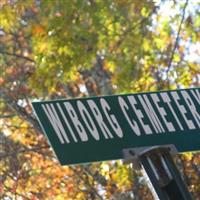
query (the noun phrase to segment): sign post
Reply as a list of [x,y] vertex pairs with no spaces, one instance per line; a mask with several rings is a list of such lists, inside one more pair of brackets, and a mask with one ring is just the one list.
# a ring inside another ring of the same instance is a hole
[[164,146],[159,146],[140,148],[127,149],[123,150],[124,156],[124,161],[127,162],[133,161],[133,166],[136,164],[142,168],[143,168],[149,179],[151,183],[150,188],[154,191],[153,194],[155,199],[166,200],[179,200],[177,199],[186,200],[192,200],[190,193],[189,193],[185,184],[182,179],[180,174],[176,167],[172,158],[172,155],[175,154],[176,148],[172,145],[162,145]]
[[[153,184],[158,197],[163,200],[168,199],[172,200],[177,199],[190,200],[191,198],[173,162],[169,148],[165,148],[165,145],[172,144],[179,152],[196,151],[200,150],[200,88],[187,89],[133,94],[106,96],[52,101],[36,102],[31,103],[42,128],[54,150],[57,157],[62,165],[68,165],[110,160],[123,159],[127,160],[128,158],[126,149],[134,148],[134,152],[137,156],[141,165],[142,165]],[[153,147],[160,146],[157,148]]]

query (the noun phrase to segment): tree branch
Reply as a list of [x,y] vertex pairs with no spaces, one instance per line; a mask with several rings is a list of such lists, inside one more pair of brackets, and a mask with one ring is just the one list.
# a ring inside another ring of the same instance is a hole
[[13,192],[13,188],[11,188],[5,185],[2,186],[5,188],[6,192],[7,191],[11,193],[17,194],[16,195],[21,197],[25,200],[31,200],[31,198],[29,198],[26,196],[17,192],[16,190],[14,191]]
[[86,180],[86,179],[81,176],[79,171],[77,171],[75,167],[69,166],[69,167],[74,173],[77,177],[85,183],[85,185],[87,185],[89,189],[93,192],[94,192],[94,193],[98,199],[103,200],[103,199],[98,193],[95,189],[89,182],[89,181]]
[[39,146],[31,148],[27,148],[17,151],[5,153],[0,153],[0,159],[4,159],[4,158],[8,157],[22,153],[29,152],[37,152],[41,150],[41,149],[45,149],[49,148],[49,145],[44,145],[46,146],[37,147]]
[[0,115],[0,119],[5,118],[12,118],[16,116],[16,114],[8,114],[6,115]]
[[115,46],[111,51],[111,52],[115,49],[119,47],[123,42],[124,39],[127,35],[129,33],[139,26],[141,25],[150,18],[155,11],[156,11],[157,7],[153,8],[152,10],[147,17],[142,18],[141,20],[134,24],[126,30],[124,32],[121,36],[121,37],[117,42]]
[[107,182],[106,178],[102,175],[100,174],[98,170],[94,173],[92,172],[88,165],[85,165],[82,167],[84,171],[94,179],[97,183],[103,187],[106,187],[107,183]]
[[185,18],[185,14],[186,8],[188,4],[188,0],[186,0],[185,4],[183,8],[183,11],[181,20],[178,30],[174,45],[171,55],[168,65],[166,72],[167,76],[167,81],[168,79],[168,74],[171,68],[175,52],[178,46],[180,35],[180,34],[182,27],[183,22]]
[[13,53],[6,52],[4,51],[0,51],[0,54],[11,56],[13,56],[19,58],[24,59],[30,62],[34,63],[36,62],[32,59],[28,57],[25,57],[25,56]]
[[35,118],[26,112],[23,108],[18,105],[17,104],[16,100],[15,100],[8,94],[7,93],[5,89],[1,88],[0,91],[2,99],[4,99],[4,100],[12,110],[13,110],[18,114],[25,120],[29,122],[38,132],[42,132],[42,131],[39,124]]

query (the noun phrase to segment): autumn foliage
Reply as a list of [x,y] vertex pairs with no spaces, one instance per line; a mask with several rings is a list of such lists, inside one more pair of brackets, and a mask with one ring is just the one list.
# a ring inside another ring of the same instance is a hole
[[[134,166],[124,165],[119,161],[101,162],[87,165],[67,166],[60,166],[32,111],[31,101],[53,99],[68,98],[148,91],[196,87],[200,85],[200,12],[200,1],[186,1],[120,0],[29,0],[25,1],[19,0],[14,1],[0,0],[0,127],[0,198],[4,200],[9,199],[40,200],[92,200],[97,199],[130,200],[149,200],[153,198],[140,171],[134,170]],[[176,160],[177,165],[195,199],[200,200],[200,154],[188,152],[179,156]]]

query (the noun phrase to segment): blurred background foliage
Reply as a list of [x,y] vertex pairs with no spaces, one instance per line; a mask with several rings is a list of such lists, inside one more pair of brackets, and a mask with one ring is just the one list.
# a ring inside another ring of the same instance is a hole
[[[0,198],[4,200],[16,199],[33,200],[62,200],[66,199],[77,200],[111,199],[116,200],[149,200],[153,198],[140,171],[134,170],[134,166],[124,165],[120,161],[102,162],[81,166],[61,167],[52,152],[32,112],[31,101],[38,99],[40,100],[105,95],[146,91],[199,87],[200,79],[200,0],[194,0],[43,0],[0,0],[0,7],[0,143]],[[195,199],[200,199],[200,153],[184,153],[177,158],[177,165]]]

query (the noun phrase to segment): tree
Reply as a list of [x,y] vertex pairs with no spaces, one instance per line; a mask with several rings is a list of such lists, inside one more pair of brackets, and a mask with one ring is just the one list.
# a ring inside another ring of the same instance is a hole
[[[9,197],[15,199],[19,197],[23,199],[139,199],[152,199],[150,192],[145,185],[140,172],[133,170],[129,165],[122,165],[119,161],[96,163],[85,166],[67,167],[61,167],[58,163],[48,144],[32,111],[30,102],[35,99],[41,100],[78,97],[142,91],[148,91],[189,87],[199,87],[200,79],[199,80],[200,63],[199,58],[200,26],[199,1],[162,1],[158,3],[152,0],[109,0],[105,1],[99,0],[58,0],[50,1],[30,0],[24,1],[18,0],[16,1],[0,1],[0,63],[1,75],[0,79],[1,107],[0,121],[1,119],[0,139],[1,143],[0,156],[1,160],[0,165],[0,184],[1,198]],[[197,200],[200,196],[199,171],[200,153],[188,153],[179,156],[177,163],[184,176],[190,190]],[[134,190],[134,197],[131,195]],[[169,13],[165,13],[167,8]]]

